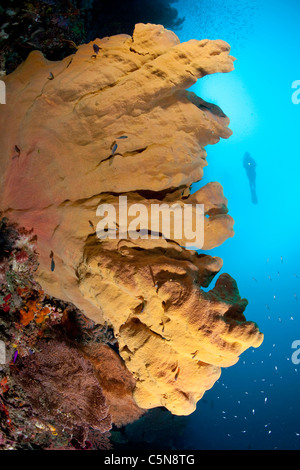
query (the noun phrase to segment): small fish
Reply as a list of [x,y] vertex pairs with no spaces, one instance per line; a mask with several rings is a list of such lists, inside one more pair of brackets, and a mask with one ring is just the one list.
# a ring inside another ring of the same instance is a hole
[[52,72],[50,72],[49,75],[48,80],[53,80],[54,78],[54,76]]
[[126,139],[129,137],[125,135],[123,135],[116,138],[119,139]]
[[269,311],[270,309],[270,308],[266,303],[266,307]]
[[89,220],[89,224],[91,228],[95,229],[94,224],[92,223],[93,222]]
[[51,271],[53,272],[55,268],[55,263],[53,257],[51,260]]
[[118,146],[114,141],[114,143],[112,147],[112,155],[114,155],[118,147]]
[[68,64],[66,68],[68,68],[71,64],[73,60],[72,57]]
[[293,294],[296,301],[298,301],[297,294],[295,293]]
[[153,272],[152,268],[149,264],[149,269],[151,276],[153,284],[153,285],[157,290],[158,286],[156,283]]
[[281,260],[282,265],[283,263],[283,257],[281,255],[281,259],[280,257]]
[[49,256],[50,258],[51,259],[52,259],[54,255],[52,249]]
[[268,275],[269,280],[272,282],[272,279],[270,275]]
[[257,279],[254,277],[252,277],[252,280],[256,282],[257,282]]
[[96,44],[93,44],[93,49],[96,55],[98,54],[101,48]]
[[174,377],[175,381],[176,381],[178,377],[180,372],[180,368],[178,366],[178,369],[175,375],[175,379]]
[[294,274],[294,278],[295,276],[298,280],[299,278],[300,277],[296,274]]

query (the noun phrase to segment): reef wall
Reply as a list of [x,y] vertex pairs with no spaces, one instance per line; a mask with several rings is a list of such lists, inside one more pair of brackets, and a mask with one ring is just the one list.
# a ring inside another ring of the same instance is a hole
[[[198,401],[220,376],[220,367],[232,366],[246,348],[259,346],[264,338],[254,323],[247,322],[243,314],[247,301],[240,298],[235,281],[226,274],[221,275],[214,289],[209,292],[203,291],[222,267],[222,260],[186,249],[186,239],[176,240],[172,231],[168,239],[145,239],[99,240],[96,235],[97,218],[96,211],[99,204],[110,203],[118,209],[118,195],[126,196],[131,204],[142,202],[145,206],[165,202],[169,204],[205,204],[204,250],[218,246],[233,235],[233,221],[227,212],[227,202],[219,183],[209,183],[194,194],[190,194],[191,183],[201,180],[206,162],[205,147],[231,135],[229,120],[219,108],[185,90],[206,74],[232,71],[234,58],[229,55],[229,45],[223,41],[193,40],[181,44],[175,34],[158,25],[137,24],[133,36],[121,35],[99,39],[79,47],[77,53],[58,62],[47,61],[39,51],[32,52],[24,63],[14,72],[6,77],[7,104],[0,108],[1,148],[0,209],[3,215],[36,233],[40,264],[36,276],[46,293],[73,303],[97,323],[109,322],[119,343],[119,352],[136,381],[134,397],[141,409],[164,406],[175,414],[190,414]],[[147,227],[147,220],[142,220],[141,231]]]

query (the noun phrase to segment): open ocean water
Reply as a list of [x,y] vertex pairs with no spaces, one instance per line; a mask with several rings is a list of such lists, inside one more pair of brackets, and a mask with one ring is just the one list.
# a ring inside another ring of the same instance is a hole
[[[223,39],[231,45],[231,55],[237,58],[234,72],[207,76],[197,82],[192,88],[200,97],[219,106],[230,119],[233,135],[228,139],[206,148],[208,165],[204,170],[204,179],[195,185],[195,189],[211,181],[217,181],[222,184],[228,203],[229,212],[235,220],[235,236],[208,253],[222,257],[224,264],[221,272],[227,272],[236,279],[241,296],[247,298],[249,303],[245,313],[247,319],[257,322],[266,339],[260,348],[246,351],[235,366],[223,370],[220,379],[198,404],[196,412],[188,417],[182,444],[187,449],[300,449],[299,353],[300,337],[300,267],[299,240],[300,106],[294,103],[298,89],[292,88],[294,82],[300,80],[299,43],[299,26],[300,4],[294,0],[282,1],[230,0],[225,3],[220,0],[180,0],[176,5],[180,16],[186,16],[182,28],[176,32],[182,42],[191,39]],[[257,204],[252,204],[249,183],[243,163],[245,151],[256,161],[256,182]]]

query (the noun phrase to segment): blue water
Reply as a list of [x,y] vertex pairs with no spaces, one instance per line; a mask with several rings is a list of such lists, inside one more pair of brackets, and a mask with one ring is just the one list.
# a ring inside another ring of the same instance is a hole
[[[228,201],[229,212],[235,220],[235,237],[209,253],[221,257],[224,261],[222,272],[227,272],[237,280],[241,296],[249,300],[246,318],[257,322],[265,337],[263,345],[257,349],[250,349],[241,356],[238,364],[223,371],[220,379],[198,404],[196,412],[188,418],[182,446],[189,449],[300,449],[300,418],[299,381],[300,365],[292,363],[292,342],[300,338],[300,257],[298,245],[299,235],[300,114],[300,105],[292,104],[292,81],[300,80],[299,41],[300,2],[293,0],[249,0],[180,0],[175,5],[181,15],[186,17],[181,30],[175,31],[182,42],[191,39],[223,39],[231,45],[231,55],[237,58],[234,71],[228,74],[218,74],[202,78],[192,88],[201,98],[219,105],[231,121],[232,137],[207,148],[208,156],[203,180],[195,185],[195,189],[211,181],[220,181]],[[251,203],[249,186],[242,160],[247,150],[257,162],[257,206]]]

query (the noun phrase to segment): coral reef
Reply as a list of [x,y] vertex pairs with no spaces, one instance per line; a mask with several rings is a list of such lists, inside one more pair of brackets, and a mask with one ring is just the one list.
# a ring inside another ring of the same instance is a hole
[[[5,345],[5,363],[0,364],[0,449],[111,449],[108,431],[111,417],[115,425],[126,424],[144,414],[133,401],[132,392],[135,385],[135,381],[122,362],[120,358],[107,344],[113,345],[116,341],[107,325],[96,324],[73,306],[45,294],[38,283],[33,278],[38,263],[35,248],[36,239],[30,233],[5,219],[0,223],[0,237],[2,248],[0,255],[0,270],[6,274],[0,281],[0,342]],[[109,386],[116,388],[116,400],[111,400],[112,392]],[[93,403],[97,403],[97,410],[93,410]],[[86,386],[89,382],[92,386],[89,391]],[[22,263],[15,262],[22,257]],[[3,363],[3,353],[0,357]]]
[[56,426],[62,430],[66,429],[72,432],[80,444],[84,444],[87,439],[89,426],[103,433],[111,429],[111,419],[102,390],[95,376],[91,364],[78,353],[75,348],[61,342],[53,340],[48,343],[44,341],[37,344],[38,351],[33,354],[22,359],[17,362],[17,371],[14,375],[15,381],[25,390],[35,414],[41,419],[47,421],[55,420]]
[[175,0],[142,0],[85,0],[11,0],[5,5],[0,5],[0,76],[10,73],[26,58],[30,51],[38,49],[50,60],[60,60],[75,50],[79,45],[99,37],[109,36],[121,33],[132,34],[136,23],[157,23],[169,28],[179,28],[183,22],[185,18],[178,18],[178,12],[171,4]]
[[[246,321],[243,314],[247,301],[240,298],[235,282],[227,274],[220,276],[215,288],[209,292],[203,291],[222,267],[221,259],[185,250],[186,238],[177,239],[172,232],[167,238],[132,240],[120,233],[122,239],[100,241],[96,235],[97,218],[96,211],[99,204],[109,203],[117,207],[119,195],[127,196],[129,203],[142,203],[147,207],[154,203],[183,204],[203,203],[205,209],[203,250],[218,246],[233,235],[233,219],[228,215],[227,203],[219,183],[209,183],[194,194],[189,193],[191,185],[202,178],[203,168],[207,165],[205,147],[231,135],[229,120],[218,107],[205,102],[185,90],[206,74],[232,71],[234,58],[229,55],[229,45],[223,41],[193,40],[181,44],[175,34],[158,25],[136,24],[133,36],[119,35],[99,40],[80,46],[75,54],[58,62],[50,62],[39,52],[33,52],[17,70],[5,78],[7,90],[7,104],[0,114],[0,126],[5,124],[6,133],[0,136],[1,162],[3,170],[0,176],[0,208],[3,214],[36,234],[40,264],[35,277],[47,294],[72,303],[94,322],[112,327],[119,344],[119,352],[136,381],[134,395],[137,405],[142,408],[164,406],[176,414],[191,414],[204,392],[212,386],[220,374],[220,367],[232,366],[246,348],[259,346],[263,338],[256,325]],[[141,224],[141,232],[148,226],[145,219]]]
[[37,49],[42,50],[47,57],[52,60],[57,60],[61,59],[76,49],[76,45],[85,41],[86,37],[87,17],[87,13],[85,9],[80,10],[75,7],[70,0],[44,0],[40,1],[36,0],[11,0],[5,4],[0,6],[0,74],[9,73],[13,71],[27,56],[30,51]]

